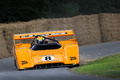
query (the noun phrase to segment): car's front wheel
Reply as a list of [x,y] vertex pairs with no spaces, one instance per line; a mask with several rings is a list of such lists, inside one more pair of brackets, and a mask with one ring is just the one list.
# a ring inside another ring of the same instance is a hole
[[14,58],[14,64],[15,68],[17,68],[16,61]]
[[17,61],[16,60],[15,58],[14,61],[14,65],[16,69],[20,71],[25,70],[23,69],[19,69],[19,66]]

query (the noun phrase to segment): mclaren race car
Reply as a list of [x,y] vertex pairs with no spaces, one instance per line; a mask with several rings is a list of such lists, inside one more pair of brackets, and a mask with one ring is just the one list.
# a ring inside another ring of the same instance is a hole
[[[60,31],[56,31],[40,32],[35,33],[19,34],[15,34],[14,37],[14,58],[15,66],[18,70],[34,68],[43,68],[60,67],[64,67],[64,66],[68,67],[72,67],[79,66],[79,51],[78,44],[75,38],[73,30],[64,30]],[[67,39],[69,35],[70,38],[72,39],[66,40],[60,40],[61,38],[59,37],[65,37],[61,39]],[[30,41],[31,39],[31,43]],[[57,38],[59,39],[56,39]]]

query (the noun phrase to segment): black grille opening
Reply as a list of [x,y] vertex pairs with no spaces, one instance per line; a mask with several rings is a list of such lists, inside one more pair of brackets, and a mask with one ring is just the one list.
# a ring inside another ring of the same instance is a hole
[[55,63],[53,64],[49,64],[37,65],[33,67],[36,68],[41,69],[50,68],[57,68],[64,67],[64,64],[62,63]]

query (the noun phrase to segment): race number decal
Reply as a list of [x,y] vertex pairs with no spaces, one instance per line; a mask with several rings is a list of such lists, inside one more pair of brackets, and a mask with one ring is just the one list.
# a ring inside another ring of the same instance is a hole
[[46,57],[42,57],[43,62],[44,61],[47,61],[54,60],[54,57],[52,56],[44,56]]

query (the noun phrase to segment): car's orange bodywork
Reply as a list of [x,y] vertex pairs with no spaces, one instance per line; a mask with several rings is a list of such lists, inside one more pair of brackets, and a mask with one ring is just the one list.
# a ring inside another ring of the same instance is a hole
[[[65,30],[63,31],[54,31],[44,32],[36,33],[22,34],[18,34],[14,35],[14,49],[15,65],[16,65],[18,69],[33,68],[34,66],[39,65],[48,64],[61,63],[65,65],[79,65],[79,52],[78,43],[77,43],[75,38],[73,39],[63,41],[59,41],[59,44],[63,45],[58,49],[42,50],[36,50],[38,51],[32,50],[30,49],[31,45],[31,43],[23,43],[15,44],[15,40],[32,39],[35,37],[32,35],[46,35],[48,37],[69,36],[74,36],[74,34],[72,30]],[[46,59],[46,60],[45,61],[45,57],[47,57]],[[47,59],[48,58],[50,57],[50,59]]]

